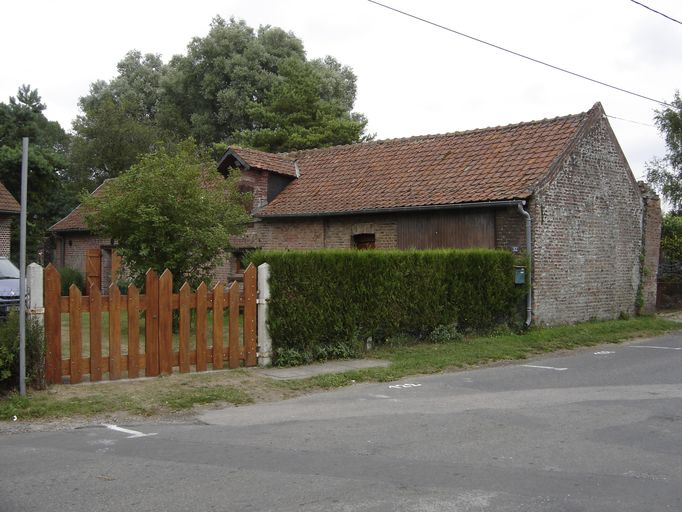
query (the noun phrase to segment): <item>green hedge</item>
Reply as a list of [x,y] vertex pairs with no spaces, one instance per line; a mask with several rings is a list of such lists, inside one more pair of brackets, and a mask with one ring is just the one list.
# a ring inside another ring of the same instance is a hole
[[507,251],[467,250],[355,251],[345,250],[287,251],[257,251],[248,255],[248,260],[257,265],[266,262],[271,265],[269,327],[276,355],[289,354],[294,361],[304,353],[303,360],[322,359],[346,354],[350,356],[370,337],[377,343],[394,336],[406,335],[424,337],[440,326],[456,325],[461,330],[485,330],[501,324],[512,324],[518,321],[519,302],[526,293],[525,286],[514,286],[514,267],[520,260]]
[[[0,392],[19,386],[19,311],[12,311],[5,317],[0,318]],[[26,343],[25,347],[26,363],[26,378],[29,385],[34,388],[42,390],[45,386],[45,378],[44,374],[45,364],[45,347],[43,327],[36,318],[27,316],[26,327]]]

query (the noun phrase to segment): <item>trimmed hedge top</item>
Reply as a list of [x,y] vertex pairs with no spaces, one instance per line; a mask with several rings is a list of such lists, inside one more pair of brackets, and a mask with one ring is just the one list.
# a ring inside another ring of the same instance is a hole
[[320,347],[334,347],[340,344],[361,343],[371,337],[375,343],[397,335],[425,336],[441,325],[456,325],[461,329],[488,329],[500,324],[511,324],[518,320],[517,306],[527,287],[514,285],[514,267],[520,259],[507,251],[478,249],[444,250],[369,250],[257,251],[247,256],[256,266],[266,261],[271,267],[270,285],[271,295],[268,324],[276,353],[291,349],[305,353],[317,353]]

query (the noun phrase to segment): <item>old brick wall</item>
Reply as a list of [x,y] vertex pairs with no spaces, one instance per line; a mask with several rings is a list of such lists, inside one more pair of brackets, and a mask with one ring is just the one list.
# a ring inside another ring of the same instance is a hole
[[248,170],[241,170],[241,174],[239,182],[240,189],[243,191],[252,193],[253,199],[252,204],[253,210],[257,210],[267,204],[267,194],[268,172],[256,169],[250,169]]
[[60,267],[68,267],[76,269],[85,276],[85,254],[88,249],[99,249],[103,246],[107,246],[111,245],[111,240],[107,238],[101,238],[85,233],[65,233],[57,240],[56,257],[56,264]]
[[506,208],[497,208],[495,214],[495,246],[499,249],[512,250],[516,247],[521,254],[526,254],[526,232],[525,217],[520,213],[516,207],[508,207]]
[[642,196],[644,209],[643,214],[642,254],[641,296],[641,313],[655,313],[657,300],[657,285],[660,254],[660,243],[662,216],[659,197],[645,182],[639,182],[640,191]]
[[540,186],[529,205],[533,221],[533,278],[534,282],[533,305],[535,321],[542,324],[572,323],[593,318],[602,319],[617,318],[621,313],[633,314],[640,277],[640,256],[642,244],[642,199],[628,165],[606,121],[600,118],[564,160],[556,175]]
[[0,220],[0,256],[10,258],[11,231],[11,217],[2,217]]

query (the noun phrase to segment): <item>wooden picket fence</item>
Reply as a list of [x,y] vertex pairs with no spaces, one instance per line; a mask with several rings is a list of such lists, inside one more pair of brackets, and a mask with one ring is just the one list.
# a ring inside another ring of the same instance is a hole
[[[47,348],[46,361],[46,376],[48,383],[61,383],[66,376],[70,383],[80,383],[87,374],[90,381],[113,380],[126,376],[132,378],[172,373],[176,366],[180,373],[222,369],[226,360],[228,368],[257,365],[256,317],[257,271],[252,264],[244,271],[243,291],[237,282],[232,282],[226,289],[223,283],[216,284],[210,291],[204,282],[193,293],[186,281],[177,293],[173,294],[173,275],[166,269],[160,277],[152,269],[146,273],[144,295],[133,285],[129,286],[126,294],[122,294],[117,286],[111,284],[108,295],[102,295],[97,285],[90,287],[88,296],[83,296],[76,286],[72,285],[67,296],[61,296],[60,275],[54,266],[48,265],[44,272],[45,331]],[[108,355],[103,355],[102,315],[108,312]],[[127,313],[127,353],[122,353],[121,312]],[[89,348],[84,355],[83,313],[87,313]],[[224,309],[228,310],[228,337],[223,339]],[[173,317],[177,309],[177,351],[174,347]],[[62,336],[62,315],[68,315],[68,336]],[[144,341],[140,340],[140,313],[144,314]],[[62,357],[62,343],[68,344],[69,358]],[[209,320],[212,326],[211,347],[207,341]],[[242,335],[240,340],[240,310],[243,311]],[[190,348],[192,337],[194,341],[194,349]]]

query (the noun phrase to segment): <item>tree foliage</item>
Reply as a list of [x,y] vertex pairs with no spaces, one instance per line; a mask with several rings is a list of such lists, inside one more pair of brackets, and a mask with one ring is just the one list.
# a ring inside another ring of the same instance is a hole
[[74,123],[73,162],[81,181],[92,188],[105,178],[117,176],[151,148],[157,140],[176,141],[192,136],[199,144],[209,147],[216,144],[238,142],[269,151],[281,151],[350,143],[362,140],[366,122],[365,116],[352,112],[356,94],[356,78],[351,69],[328,57],[323,60],[307,60],[303,44],[294,34],[276,27],[262,26],[256,31],[244,22],[215,17],[205,37],[196,37],[189,43],[185,54],[175,56],[165,65],[158,55],[130,51],[118,65],[118,75],[109,82],[100,81],[92,84],[89,94],[80,100],[81,114]]
[[669,213],[663,217],[661,237],[661,249],[669,261],[682,261],[682,216]]
[[105,179],[115,177],[138,161],[140,155],[149,152],[157,141],[168,137],[155,122],[158,109],[161,77],[165,68],[159,56],[151,54],[143,55],[136,51],[130,51],[118,65],[118,76],[110,82],[98,81],[90,85],[90,95],[80,98],[79,105],[82,113],[76,119],[73,124],[75,134],[71,154],[72,173],[77,187],[92,189]]
[[187,279],[196,284],[199,280],[208,278],[210,270],[220,263],[229,249],[229,237],[239,232],[248,220],[244,207],[244,198],[237,188],[237,173],[225,179],[215,168],[215,162],[199,149],[191,139],[178,144],[160,147],[154,152],[142,157],[139,162],[115,179],[105,182],[101,195],[82,197],[88,226],[95,232],[118,241],[117,250],[122,257],[127,271],[134,280],[141,281],[148,268],[161,272],[168,267],[179,280]]
[[291,58],[282,63],[277,80],[262,102],[251,104],[248,110],[254,122],[255,128],[238,131],[236,137],[239,143],[264,151],[279,152],[330,146],[363,140],[363,133],[367,122],[364,116],[352,113],[348,105],[354,97],[355,85],[354,76],[343,77],[353,73],[347,68],[342,67],[332,57],[322,60],[307,62]]
[[655,120],[659,129],[664,136],[667,148],[667,155],[661,159],[655,159],[647,164],[647,181],[653,185],[672,205],[674,209],[682,210],[682,101],[678,90],[670,106],[656,112]]
[[[66,214],[76,203],[77,195],[68,187],[67,170],[67,152],[69,144],[69,137],[57,122],[49,121],[42,112],[46,109],[37,90],[23,84],[19,89],[16,97],[10,97],[9,103],[0,103],[0,180],[16,199],[20,200],[22,148],[22,137],[29,137],[29,167],[27,197],[27,257],[29,261],[34,260],[42,261],[43,243],[47,228]],[[13,226],[11,253],[14,260],[18,259],[18,250],[19,240],[17,222]]]

